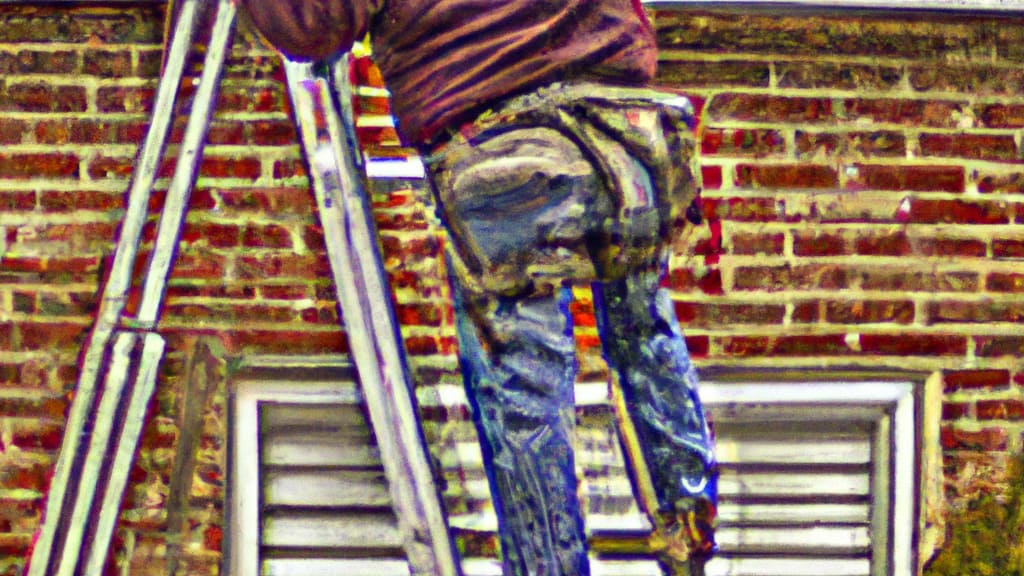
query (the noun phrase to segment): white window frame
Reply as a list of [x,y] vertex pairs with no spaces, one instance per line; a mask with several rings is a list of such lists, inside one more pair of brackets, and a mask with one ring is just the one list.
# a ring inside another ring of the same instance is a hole
[[321,404],[330,403],[358,404],[361,398],[354,382],[334,381],[305,382],[299,387],[293,382],[264,379],[242,380],[232,383],[230,446],[229,511],[228,576],[248,576],[260,574],[260,520],[261,498],[259,432],[259,411],[261,403]]
[[903,576],[916,573],[918,564],[915,536],[918,527],[921,448],[921,436],[917,432],[920,425],[923,393],[923,379],[875,380],[868,378],[839,381],[793,380],[785,379],[723,380],[710,377],[701,382],[700,395],[705,408],[713,416],[715,412],[754,406],[772,407],[781,411],[793,410],[795,420],[836,418],[871,421],[876,427],[872,467],[872,493],[880,497],[881,502],[872,502],[872,574]]

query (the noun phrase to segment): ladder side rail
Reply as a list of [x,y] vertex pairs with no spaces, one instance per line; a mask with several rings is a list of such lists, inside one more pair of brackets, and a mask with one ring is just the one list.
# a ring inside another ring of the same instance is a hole
[[[327,84],[314,78],[311,65],[285,61],[285,67],[303,146],[308,159],[338,298],[372,425],[377,437],[404,544],[411,563],[428,574],[453,575],[458,573],[436,492],[424,501],[416,487],[410,462],[419,461],[426,465],[425,450],[414,419],[415,442],[410,443],[400,421],[394,392],[399,389],[405,392],[405,402],[410,401],[406,379],[394,380],[386,364],[395,360],[381,355],[380,342],[388,336],[375,332],[373,317],[390,313],[389,302],[369,293],[365,280],[365,264],[360,262],[360,251],[367,249],[354,238],[354,220],[367,213],[351,211],[345,190],[361,186],[358,172],[354,172],[355,156],[339,158],[339,138],[344,138]],[[321,143],[314,108],[321,105],[329,137],[333,144]],[[424,524],[429,506],[436,508],[444,541],[439,545],[437,530]],[[375,243],[370,243],[372,257],[378,258]],[[405,413],[415,416],[410,403]]]
[[112,266],[104,286],[95,323],[81,358],[81,369],[53,476],[39,534],[33,548],[27,576],[47,576],[59,544],[56,536],[65,517],[64,509],[76,491],[72,483],[78,479],[75,470],[87,423],[93,409],[96,389],[113,332],[120,323],[125,305],[144,224],[151,191],[168,138],[175,103],[197,19],[197,5],[203,0],[185,0],[181,8],[170,45],[166,68],[160,80],[155,100],[152,120],[141,149],[137,166],[129,192],[127,207],[115,250]]
[[351,102],[352,90],[349,80],[349,56],[338,61],[331,71],[332,103],[325,115],[338,166],[344,171],[341,180],[350,184],[339,189],[349,221],[352,246],[364,288],[362,295],[370,312],[369,317],[386,385],[383,399],[392,409],[390,425],[397,430],[400,448],[406,453],[402,463],[406,466],[412,499],[423,516],[421,528],[435,554],[439,574],[455,574],[458,565],[428,457],[426,444],[419,422],[412,379],[399,327],[392,304],[372,212],[372,205],[366,187]]

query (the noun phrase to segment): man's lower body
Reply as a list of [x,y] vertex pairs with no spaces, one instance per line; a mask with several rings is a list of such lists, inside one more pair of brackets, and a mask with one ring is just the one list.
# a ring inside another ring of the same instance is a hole
[[590,574],[572,449],[575,417],[573,387],[577,366],[569,307],[572,283],[591,282],[605,359],[617,376],[654,487],[660,512],[680,523],[693,554],[709,554],[713,546],[710,523],[716,500],[716,476],[710,436],[697,395],[697,380],[667,293],[660,286],[670,232],[697,191],[691,170],[692,140],[686,127],[687,112],[652,92],[581,85],[550,88],[516,99],[461,131],[429,155],[428,164],[441,217],[451,234],[455,250],[453,281],[462,367],[495,501],[506,575],[571,576]]

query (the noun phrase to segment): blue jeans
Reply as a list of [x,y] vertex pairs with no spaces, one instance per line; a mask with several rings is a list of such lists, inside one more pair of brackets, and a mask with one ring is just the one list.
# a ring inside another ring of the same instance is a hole
[[[659,287],[668,239],[696,191],[689,160],[693,152],[685,111],[657,100],[650,92],[574,86],[552,88],[518,99],[460,131],[427,157],[440,215],[451,234],[454,247],[453,278],[462,369],[495,501],[506,575],[572,576],[589,574],[572,445],[575,419],[573,385],[577,367],[569,306],[572,282],[592,282],[604,356],[617,375],[655,488],[659,509],[668,515],[699,509],[698,520],[712,517],[716,500],[716,473],[710,435],[697,394],[697,379],[667,293]],[[714,544],[710,526],[702,526],[691,543],[695,554],[709,553]]]

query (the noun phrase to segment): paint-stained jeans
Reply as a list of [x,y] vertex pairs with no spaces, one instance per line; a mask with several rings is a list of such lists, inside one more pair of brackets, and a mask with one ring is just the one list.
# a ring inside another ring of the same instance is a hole
[[[514,100],[455,133],[448,142],[428,152],[427,161],[441,217],[451,234],[460,354],[469,398],[481,438],[498,516],[506,575],[573,576],[589,574],[573,457],[575,351],[569,307],[572,282],[591,281],[605,358],[618,377],[654,485],[660,509],[671,516],[679,509],[715,509],[716,476],[710,436],[697,394],[697,379],[667,293],[660,286],[667,241],[697,191],[692,169],[693,141],[687,124],[691,119],[686,100],[644,90],[585,85],[553,86]],[[692,544],[706,552],[714,545],[708,528]]]

